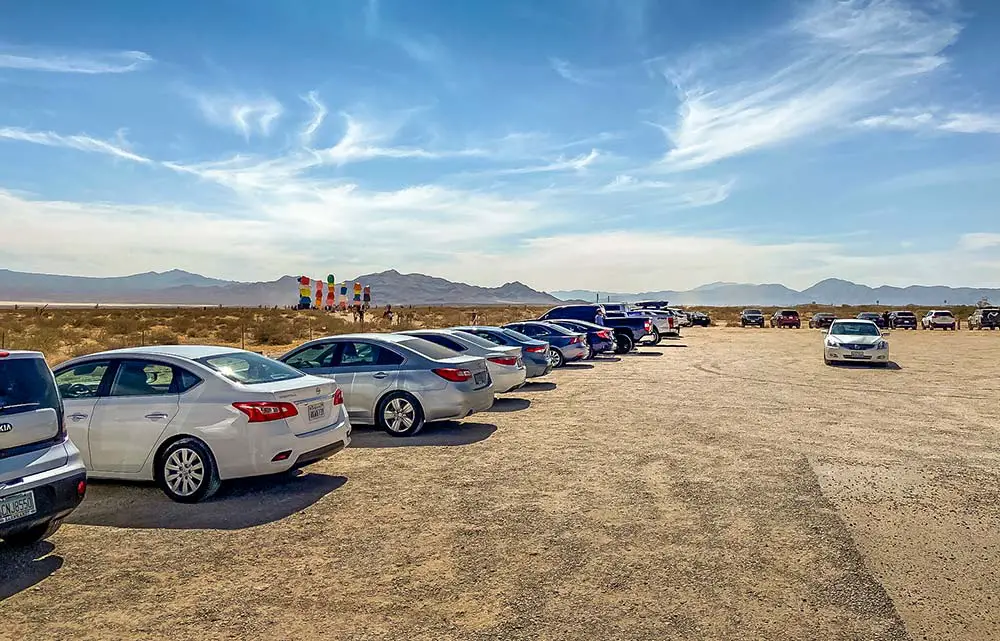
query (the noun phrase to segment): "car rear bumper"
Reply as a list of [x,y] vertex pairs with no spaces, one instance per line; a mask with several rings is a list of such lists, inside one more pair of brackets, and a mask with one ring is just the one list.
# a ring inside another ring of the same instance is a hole
[[505,367],[502,370],[498,367],[496,372],[491,372],[493,380],[494,389],[496,393],[504,393],[509,392],[522,386],[525,381],[527,372],[525,366],[519,368]]
[[592,342],[590,346],[593,354],[603,353],[613,351],[615,344],[612,340],[606,340],[600,339]]
[[456,420],[465,418],[475,413],[484,411],[493,406],[496,388],[493,384],[478,390],[463,391],[452,385],[448,385],[445,389],[432,392],[426,392],[423,396],[424,413],[426,421]]
[[838,347],[831,347],[827,346],[825,349],[825,355],[827,360],[835,362],[852,362],[887,363],[889,360],[889,349],[850,350]]
[[86,472],[78,455],[69,459],[69,464],[31,477],[26,477],[19,482],[6,487],[0,493],[0,499],[30,491],[33,495],[36,509],[35,513],[19,519],[0,524],[0,538],[17,534],[34,527],[56,520],[65,519],[80,503],[85,496],[79,492],[79,483],[86,480]]
[[525,361],[526,373],[526,378],[535,378],[547,375],[551,372],[551,362],[546,356],[544,362]]
[[568,345],[564,347],[558,348],[567,362],[577,361],[583,359],[587,356],[588,350],[587,346],[582,342]]
[[[222,480],[279,473],[326,458],[349,446],[352,427],[344,406],[340,404],[338,415],[334,423],[297,435],[290,432],[286,425],[281,425],[278,421],[257,424],[261,432],[244,460],[236,460],[236,456],[227,456],[225,447],[212,447],[219,467],[219,475]],[[318,453],[325,452],[321,457]]]

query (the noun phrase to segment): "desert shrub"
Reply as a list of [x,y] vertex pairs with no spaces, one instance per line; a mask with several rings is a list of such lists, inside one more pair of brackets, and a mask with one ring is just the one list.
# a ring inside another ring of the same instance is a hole
[[268,314],[256,321],[252,328],[252,333],[256,343],[264,345],[279,345],[288,344],[294,342],[296,338],[296,334],[294,326],[292,322],[278,314]]
[[174,331],[166,327],[156,327],[149,332],[146,336],[146,344],[151,345],[174,345],[180,343],[180,336]]

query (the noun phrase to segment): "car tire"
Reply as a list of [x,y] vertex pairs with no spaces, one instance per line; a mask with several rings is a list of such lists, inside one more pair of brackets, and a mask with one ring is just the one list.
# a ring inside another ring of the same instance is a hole
[[828,359],[824,357],[824,365],[829,366],[833,365],[832,364],[832,362]]
[[185,437],[171,443],[156,457],[155,472],[155,479],[160,488],[171,500],[181,503],[197,503],[210,498],[219,488],[221,483],[216,462],[208,446],[196,438]]
[[645,343],[653,346],[659,345],[662,340],[662,337],[659,331],[656,327],[652,327],[651,342]]
[[55,533],[60,527],[62,523],[62,519],[50,521],[40,524],[16,534],[4,537],[4,541],[10,546],[15,547],[24,547],[32,545],[46,539]]
[[376,409],[377,425],[393,437],[406,437],[413,436],[420,432],[425,423],[425,415],[418,401],[412,396],[404,392],[391,392],[381,399]]
[[624,333],[618,334],[616,353],[619,354],[625,354],[631,352],[635,346],[633,338],[629,335]]
[[565,358],[561,352],[557,348],[552,348],[550,354],[550,358],[553,364],[553,369],[562,368],[566,363]]

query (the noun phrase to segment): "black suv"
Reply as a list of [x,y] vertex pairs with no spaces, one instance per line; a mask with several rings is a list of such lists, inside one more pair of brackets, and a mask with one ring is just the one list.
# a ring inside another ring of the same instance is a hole
[[63,406],[53,375],[41,353],[22,351],[0,351],[0,538],[8,545],[30,545],[50,536],[83,499],[86,488],[86,473],[79,451],[67,437]]
[[753,326],[758,326],[762,328],[765,326],[765,318],[763,312],[758,309],[746,309],[741,312],[740,321],[742,327]]
[[918,327],[918,320],[916,316],[913,312],[905,310],[892,311],[889,316],[889,329],[911,329],[916,330]]
[[810,319],[808,323],[809,328],[818,329],[828,329],[832,324],[836,317],[835,314],[829,313],[821,312],[813,315]]
[[1000,308],[996,307],[987,307],[983,308],[977,308],[969,318],[968,323],[969,330],[976,329],[987,329],[994,330],[1000,327]]

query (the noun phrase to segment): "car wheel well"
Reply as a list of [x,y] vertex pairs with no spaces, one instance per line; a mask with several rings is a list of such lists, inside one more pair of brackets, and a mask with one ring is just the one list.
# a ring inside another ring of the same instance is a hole
[[205,441],[198,437],[190,434],[176,434],[163,441],[157,449],[153,461],[153,474],[154,480],[159,480],[160,471],[162,458],[167,449],[174,443],[186,439],[192,439],[197,441],[204,446],[209,454],[212,458],[212,462],[217,468],[218,466],[216,458],[211,448]]
[[390,389],[385,392],[377,399],[373,409],[373,417],[377,423],[379,412],[384,401],[391,395],[399,395],[404,396],[414,403],[422,411],[422,404],[418,398],[415,395],[408,391],[397,389]]

